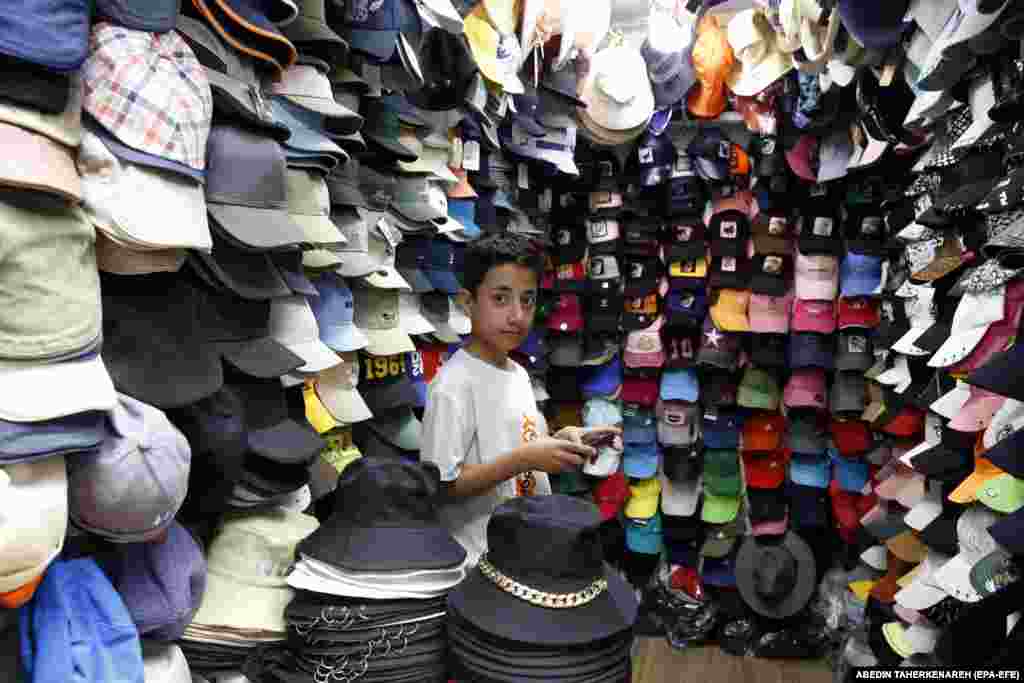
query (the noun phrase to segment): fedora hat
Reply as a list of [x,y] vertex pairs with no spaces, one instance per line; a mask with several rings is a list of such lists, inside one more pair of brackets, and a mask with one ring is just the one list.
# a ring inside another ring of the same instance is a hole
[[810,600],[816,586],[816,566],[813,554],[807,542],[790,530],[777,542],[765,542],[763,537],[747,536],[738,552],[736,562],[736,577],[738,590],[742,598],[755,612],[771,618],[786,618],[800,611]]
[[600,530],[602,518],[595,504],[565,495],[516,498],[499,505],[488,522],[488,551],[469,575],[449,596],[449,608],[481,631],[509,640],[553,646],[580,644],[605,639],[632,628],[637,614],[637,601],[629,584],[605,565]]

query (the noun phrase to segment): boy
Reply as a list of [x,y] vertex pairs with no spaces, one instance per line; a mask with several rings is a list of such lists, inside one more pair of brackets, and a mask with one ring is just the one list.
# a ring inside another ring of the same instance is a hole
[[576,468],[596,452],[590,444],[619,432],[618,428],[594,428],[566,427],[551,438],[536,405],[530,379],[524,368],[507,356],[527,338],[534,317],[543,260],[541,249],[528,237],[512,234],[490,235],[467,248],[460,301],[472,319],[471,339],[443,365],[429,386],[423,422],[422,461],[438,464],[446,497],[440,508],[441,518],[466,550],[473,565],[487,549],[486,528],[489,517],[502,500],[517,495],[551,494],[548,474]]

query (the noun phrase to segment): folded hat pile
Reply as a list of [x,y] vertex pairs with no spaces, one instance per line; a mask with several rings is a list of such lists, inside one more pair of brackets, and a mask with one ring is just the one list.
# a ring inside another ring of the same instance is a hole
[[443,680],[446,670],[446,595],[466,577],[466,553],[439,521],[436,507],[441,483],[436,466],[415,464],[385,456],[368,455],[345,467],[335,492],[333,509],[323,525],[298,545],[298,561],[286,581],[298,591],[283,613],[288,627],[288,648],[265,653],[258,665],[261,676],[275,675],[281,680],[315,680],[323,676],[358,677],[362,680]]
[[[638,606],[630,585],[605,564],[597,528],[601,519],[592,503],[561,495],[516,498],[497,507],[488,524],[488,552],[464,582],[451,593],[448,602],[450,613],[448,628],[454,671],[459,680],[476,681],[630,681],[633,628]],[[524,553],[522,548],[535,548],[538,552]]]

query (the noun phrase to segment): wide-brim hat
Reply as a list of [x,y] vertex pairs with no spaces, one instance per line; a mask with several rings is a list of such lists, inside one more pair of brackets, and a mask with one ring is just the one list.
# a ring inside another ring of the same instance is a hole
[[[771,618],[785,618],[798,612],[808,603],[816,588],[816,565],[813,553],[807,543],[790,530],[776,543],[765,542],[763,538],[746,537],[738,552],[736,562],[736,575],[737,587],[742,598],[755,612]],[[758,589],[757,573],[765,564],[766,554],[780,552],[786,553],[795,565],[795,575],[792,589],[778,600],[767,599]]]
[[[477,628],[494,636],[522,643],[544,644],[552,647],[588,643],[605,639],[631,629],[636,619],[638,603],[630,585],[602,561],[599,527],[602,521],[597,507],[590,502],[564,495],[513,498],[499,506],[488,523],[488,552],[477,567],[449,596],[449,608]],[[524,543],[545,551],[531,554],[520,553]]]

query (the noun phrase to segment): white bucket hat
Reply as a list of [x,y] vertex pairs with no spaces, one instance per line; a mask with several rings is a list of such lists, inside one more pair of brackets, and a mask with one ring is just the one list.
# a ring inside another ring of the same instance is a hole
[[581,86],[580,98],[587,104],[586,112],[598,125],[613,131],[623,131],[646,125],[654,111],[654,95],[647,73],[646,65],[639,50],[622,45],[604,49],[593,57],[590,71]]
[[727,80],[730,89],[739,96],[754,96],[769,86],[794,68],[794,63],[791,55],[781,50],[767,18],[762,11],[752,9],[739,12],[730,21],[727,28],[727,36],[736,58],[734,68]]

